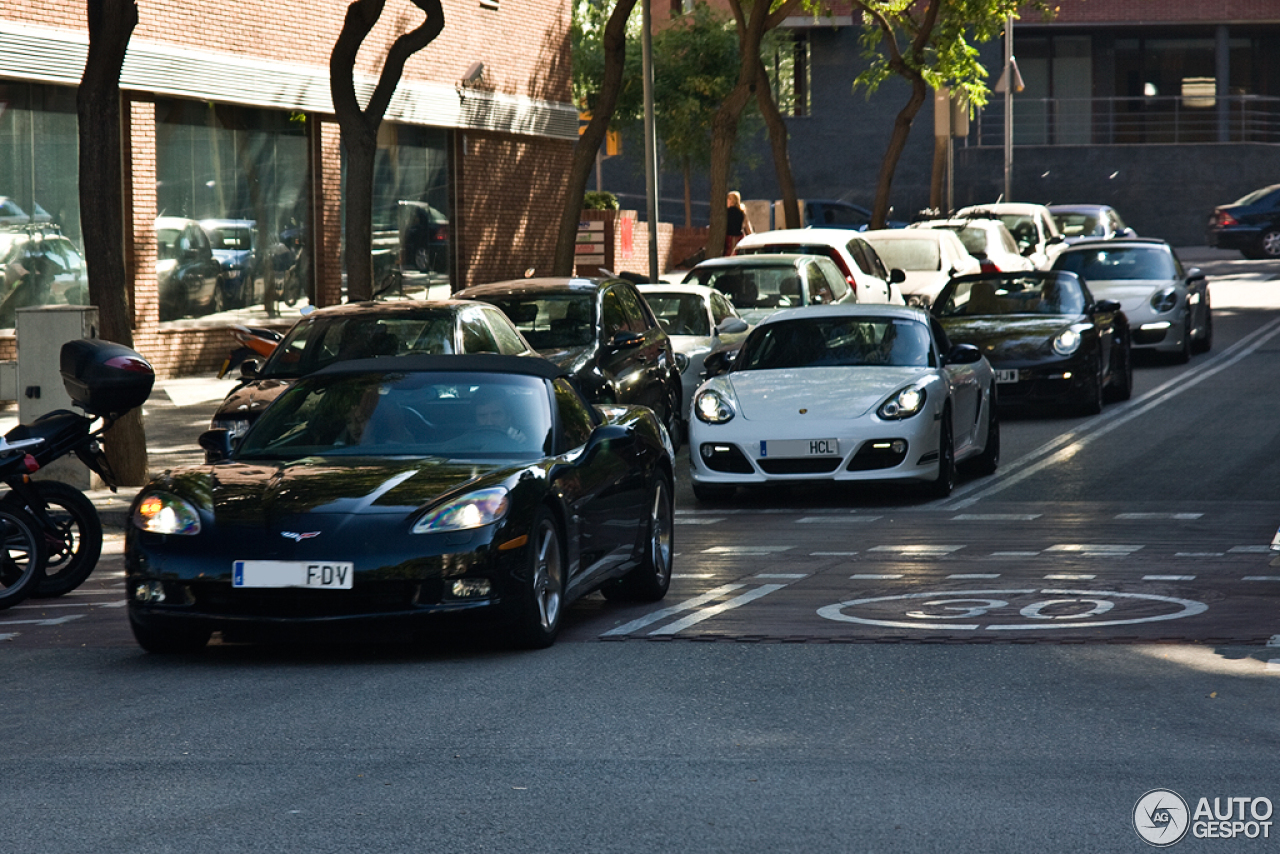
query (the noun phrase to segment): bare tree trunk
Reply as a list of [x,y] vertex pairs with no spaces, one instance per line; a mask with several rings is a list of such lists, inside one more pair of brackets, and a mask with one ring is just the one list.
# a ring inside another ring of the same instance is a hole
[[636,0],[619,0],[606,24],[603,39],[605,58],[604,76],[595,103],[591,106],[592,117],[576,143],[565,185],[564,207],[562,212],[551,273],[555,276],[569,276],[573,271],[578,223],[581,217],[582,203],[589,178],[616,108],[625,68],[626,26]]
[[757,101],[769,133],[776,174],[783,201],[785,228],[799,228],[803,225],[800,220],[798,200],[789,160],[788,145],[788,130],[774,99],[763,62],[758,65],[759,84],[756,91]]
[[682,159],[683,195],[685,218],[685,227],[690,229],[693,225],[692,218],[691,181],[692,168],[691,159],[687,156]]
[[907,103],[896,117],[890,139],[880,171],[870,227],[874,229],[885,228],[888,218],[891,189],[897,165],[904,150],[915,118],[927,98],[927,87],[923,77],[917,74],[912,77],[912,93]]
[[[87,3],[89,46],[84,73],[77,94],[79,153],[79,204],[86,265],[89,272],[89,300],[97,306],[101,338],[133,347],[133,321],[128,299],[129,279],[125,250],[127,209],[124,190],[122,101],[119,80],[125,52],[139,17],[134,0],[91,0]],[[140,410],[135,410],[112,427],[103,448],[116,475],[124,485],[143,485],[147,476],[146,438]]]
[[330,77],[332,99],[347,157],[346,204],[344,235],[345,266],[347,275],[347,300],[351,302],[371,299],[373,290],[372,243],[372,194],[378,130],[409,57],[432,42],[444,28],[444,16],[441,0],[411,0],[428,15],[426,21],[418,27],[397,37],[388,52],[378,81],[367,105],[362,109],[355,94],[355,63],[360,46],[376,24],[385,6],[385,0],[354,0],[348,7],[343,26],[331,54]]
[[946,175],[948,147],[951,143],[950,138],[941,136],[935,135],[934,151],[930,190],[930,208],[937,211],[942,211],[944,203],[944,184]]

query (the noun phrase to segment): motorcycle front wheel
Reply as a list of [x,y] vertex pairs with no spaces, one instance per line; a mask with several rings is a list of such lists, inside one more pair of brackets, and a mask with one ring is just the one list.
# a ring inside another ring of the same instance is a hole
[[1,502],[0,506],[18,507],[31,515],[44,535],[47,556],[43,577],[31,595],[37,598],[57,597],[75,590],[88,578],[100,559],[103,541],[103,529],[96,507],[82,492],[69,485],[56,481],[42,480],[31,482],[43,502],[48,524],[43,524],[40,509],[26,506],[21,497],[11,491]]

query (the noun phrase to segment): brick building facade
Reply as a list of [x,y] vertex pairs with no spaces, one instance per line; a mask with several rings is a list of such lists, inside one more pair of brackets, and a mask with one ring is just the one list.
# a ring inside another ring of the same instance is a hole
[[[130,258],[136,346],[164,377],[213,369],[231,344],[225,328],[200,309],[165,313],[162,272],[166,247],[157,243],[158,216],[252,220],[254,209],[271,217],[273,238],[291,231],[299,249],[288,259],[318,306],[340,302],[342,298],[342,151],[329,93],[329,58],[348,4],[292,0],[245,0],[229,4],[198,0],[138,0],[139,17],[121,79],[126,105]],[[569,4],[564,0],[518,4],[496,0],[444,0],[445,28],[433,43],[410,59],[380,132],[380,172],[390,183],[374,191],[385,202],[381,226],[393,247],[387,254],[410,277],[453,288],[549,268],[562,201],[561,185],[576,137],[577,113],[570,103]],[[68,164],[74,164],[74,98],[86,46],[85,3],[66,0],[7,0],[0,10],[0,156],[0,197],[10,196],[28,209],[50,209],[51,224],[73,240],[82,228]],[[387,49],[398,35],[418,25],[424,13],[407,0],[391,0],[357,56],[357,92],[371,92]],[[405,216],[414,206],[444,220],[429,271],[422,273],[407,255]],[[0,358],[13,358],[13,331],[0,329]],[[246,303],[264,285],[249,276]],[[259,197],[269,184],[276,194],[266,206]]]

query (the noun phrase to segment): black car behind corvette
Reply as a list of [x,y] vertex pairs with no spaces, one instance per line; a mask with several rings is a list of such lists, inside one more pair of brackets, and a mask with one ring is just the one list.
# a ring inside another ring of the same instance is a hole
[[561,369],[541,359],[495,356],[406,356],[340,362],[298,381],[269,408],[234,448],[223,430],[210,430],[200,440],[214,462],[168,471],[145,486],[135,500],[125,540],[129,622],[140,645],[152,653],[201,649],[216,630],[227,640],[288,636],[299,626],[356,627],[375,637],[401,637],[418,628],[487,619],[501,625],[515,646],[544,647],[554,642],[566,604],[598,588],[609,598],[660,599],[669,586],[672,560],[672,447],[651,410],[638,406],[592,407],[572,386]]
[[1092,415],[1101,412],[1105,399],[1128,400],[1132,393],[1131,336],[1127,318],[1116,301],[1095,299],[1079,276],[1065,271],[1028,271],[1011,273],[983,273],[953,278],[942,290],[931,309],[953,344],[975,344],[995,369],[1000,405],[1073,405]]

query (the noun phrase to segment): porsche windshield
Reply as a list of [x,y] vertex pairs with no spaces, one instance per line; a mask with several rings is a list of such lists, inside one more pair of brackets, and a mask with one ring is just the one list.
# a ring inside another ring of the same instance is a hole
[[316,376],[303,379],[274,402],[244,438],[234,457],[239,460],[294,459],[305,456],[436,456],[454,459],[537,459],[550,453],[553,438],[549,391],[544,380],[530,376],[489,373],[437,372],[373,372]]
[[983,277],[962,277],[954,280],[940,296],[934,312],[940,317],[964,317],[1039,314],[1054,315],[1078,315],[1084,313],[1085,297],[1078,279],[1073,274],[1048,273]]
[[734,370],[759,370],[843,366],[876,366],[921,367],[934,365],[929,330],[924,323],[907,319],[883,317],[826,317],[819,319],[796,319],[761,325],[749,338]]

